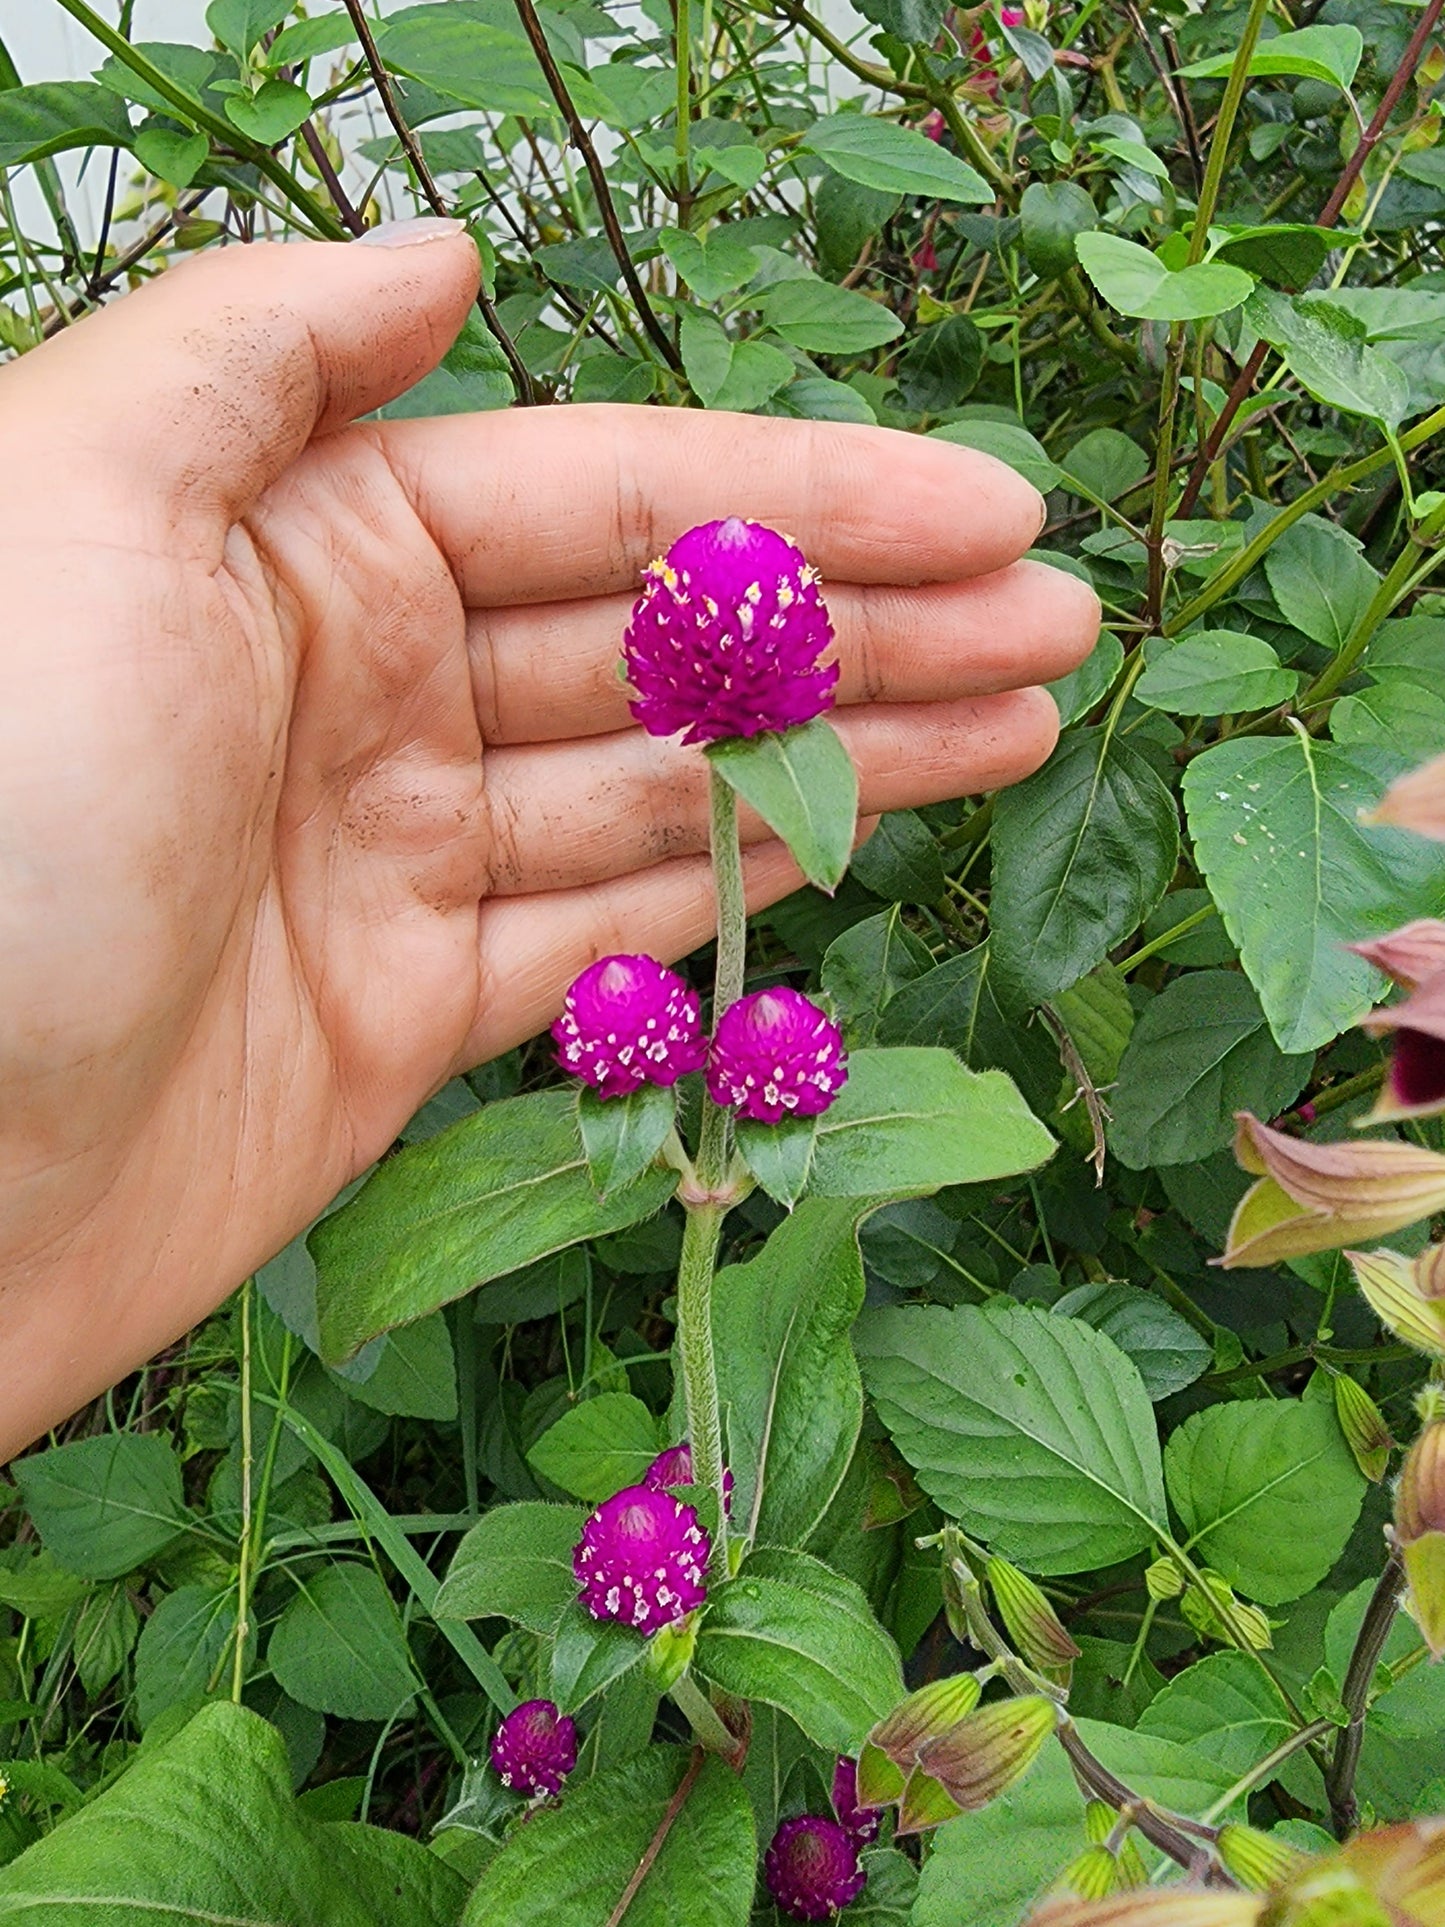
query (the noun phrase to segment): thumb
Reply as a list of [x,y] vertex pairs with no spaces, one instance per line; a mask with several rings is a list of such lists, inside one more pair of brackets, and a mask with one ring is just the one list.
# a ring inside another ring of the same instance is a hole
[[464,322],[478,282],[477,253],[461,222],[422,219],[391,224],[351,243],[266,243],[231,246],[193,257],[33,351],[0,375],[0,431],[65,457],[70,479],[78,452],[94,455],[105,483],[154,502],[172,527],[233,521],[295,459],[313,435],[339,426],[395,397],[437,364]]

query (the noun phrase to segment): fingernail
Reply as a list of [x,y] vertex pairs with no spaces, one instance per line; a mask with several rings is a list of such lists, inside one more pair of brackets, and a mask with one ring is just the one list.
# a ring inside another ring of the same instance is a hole
[[465,223],[461,220],[431,216],[390,221],[369,230],[358,238],[358,244],[398,248],[424,244],[443,238],[449,238],[465,231]]

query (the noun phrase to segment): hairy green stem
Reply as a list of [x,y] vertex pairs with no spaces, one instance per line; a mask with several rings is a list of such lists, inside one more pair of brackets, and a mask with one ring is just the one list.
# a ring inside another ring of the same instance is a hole
[[717,1524],[713,1544],[714,1569],[721,1577],[727,1574],[727,1525],[723,1496],[723,1457],[720,1412],[711,1323],[711,1295],[725,1207],[715,1202],[688,1207],[677,1281],[677,1348],[695,1483],[717,1497]]

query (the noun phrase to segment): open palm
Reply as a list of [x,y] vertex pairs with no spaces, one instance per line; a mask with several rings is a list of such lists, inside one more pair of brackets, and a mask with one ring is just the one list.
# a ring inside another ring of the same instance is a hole
[[[632,728],[616,669],[620,634],[642,564],[692,523],[735,512],[787,529],[823,571],[842,662],[838,725],[858,765],[865,813],[918,804],[1017,780],[1049,753],[1057,716],[1038,684],[1070,669],[1093,642],[1098,605],[1071,577],[1019,558],[1040,525],[1035,491],[983,455],[888,431],[653,409],[568,408],[349,426],[432,367],[465,317],[477,269],[465,236],[420,225],[407,245],[232,248],[174,271],[0,375],[0,454],[15,491],[0,537],[10,635],[0,763],[0,1457],[183,1332],[308,1221],[445,1078],[533,1034],[554,1016],[568,980],[592,957],[620,947],[674,959],[708,936],[712,920],[702,759]],[[797,886],[787,854],[753,822],[747,879],[755,906]]]

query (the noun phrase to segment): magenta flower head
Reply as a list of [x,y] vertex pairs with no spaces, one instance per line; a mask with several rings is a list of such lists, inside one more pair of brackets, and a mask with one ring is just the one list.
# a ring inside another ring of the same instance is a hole
[[665,737],[683,730],[686,744],[783,730],[808,721],[832,705],[838,666],[818,667],[818,659],[833,640],[833,630],[818,587],[818,575],[791,539],[755,523],[733,517],[692,528],[652,565],[624,637],[624,664],[636,696],[630,711],[648,733]]
[[780,1824],[764,1860],[765,1881],[774,1900],[791,1918],[808,1921],[829,1920],[861,1893],[867,1878],[860,1864],[858,1842],[835,1820],[807,1814]]
[[[645,1472],[643,1482],[649,1489],[660,1491],[673,1487],[687,1487],[695,1483],[691,1444],[685,1440],[674,1446],[666,1449],[654,1459]],[[723,1473],[723,1497],[726,1510],[731,1516],[731,1500],[735,1482],[732,1471],[725,1467]]]
[[881,1811],[874,1807],[860,1806],[857,1797],[857,1761],[849,1756],[840,1756],[837,1761],[831,1792],[832,1802],[838,1822],[860,1846],[876,1839],[881,1825]]
[[669,1087],[684,1075],[702,1068],[706,1053],[697,994],[677,974],[646,955],[616,955],[600,959],[579,975],[567,992],[564,1008],[552,1028],[560,1065],[595,1089],[603,1099],[628,1095],[647,1082]]
[[797,991],[781,986],[755,993],[729,1006],[716,1025],[707,1068],[708,1091],[716,1104],[737,1109],[743,1117],[773,1124],[789,1116],[814,1116],[828,1109],[847,1080],[846,1061],[841,1032],[821,1008]]
[[573,1555],[573,1570],[580,1586],[582,1606],[596,1619],[616,1621],[649,1635],[682,1619],[706,1599],[705,1570],[712,1546],[694,1508],[664,1491],[642,1485],[626,1487],[599,1505],[589,1516]]
[[535,1699],[522,1703],[503,1719],[491,1743],[491,1763],[506,1787],[529,1794],[557,1795],[577,1761],[577,1730],[572,1718],[560,1714],[557,1704],[547,1699]]

